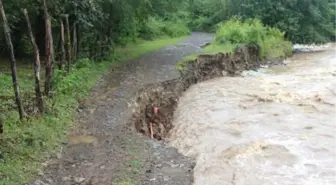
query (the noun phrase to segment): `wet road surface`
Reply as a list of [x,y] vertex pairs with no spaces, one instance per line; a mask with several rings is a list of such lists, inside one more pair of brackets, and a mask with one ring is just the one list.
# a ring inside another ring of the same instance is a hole
[[[31,184],[35,185],[66,185],[83,184],[87,185],[92,184],[97,185],[118,184],[129,184],[135,180],[141,181],[140,184],[160,184],[181,185],[190,184],[191,180],[189,174],[187,165],[182,166],[181,164],[189,164],[190,160],[186,158],[173,149],[145,138],[140,137],[125,124],[130,120],[132,113],[129,101],[139,89],[148,84],[176,78],[180,75],[175,69],[175,64],[185,56],[198,52],[202,50],[201,46],[211,41],[214,35],[205,33],[192,33],[192,35],[175,45],[171,45],[138,58],[129,61],[122,64],[116,68],[112,68],[91,91],[90,97],[86,100],[78,111],[76,123],[69,133],[69,141],[60,154],[58,154],[56,159],[45,162],[46,170]],[[160,168],[146,169],[141,169],[143,163],[148,163],[152,166],[160,166]],[[175,168],[180,164],[181,168]]]

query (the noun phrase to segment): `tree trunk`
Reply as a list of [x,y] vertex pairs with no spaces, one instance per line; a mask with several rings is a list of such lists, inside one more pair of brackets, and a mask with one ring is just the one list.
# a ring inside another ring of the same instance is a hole
[[81,39],[80,26],[77,26],[76,31],[77,31],[77,35],[75,36],[77,36],[77,40],[76,53],[76,57],[78,57],[78,55],[81,51],[81,42],[82,40]]
[[4,122],[0,116],[0,135],[3,134],[4,130]]
[[66,22],[66,26],[67,42],[66,44],[67,48],[67,52],[68,60],[67,58],[68,66],[68,72],[70,72],[71,60],[71,44],[70,31],[69,22],[68,15],[65,16]]
[[73,60],[76,61],[77,57],[77,33],[76,24],[74,24],[73,27],[73,50],[72,48],[73,56]]
[[[65,40],[64,35],[64,27],[63,22],[64,21],[60,20],[61,32],[61,65],[63,66],[65,65],[66,57],[65,49],[64,44],[65,41],[63,40]],[[70,66],[67,66],[68,69]]]
[[34,50],[34,56],[35,60],[34,65],[35,83],[35,91],[37,103],[40,113],[44,114],[44,105],[43,98],[40,86],[40,61],[39,50],[36,43],[32,30],[31,25],[29,18],[28,13],[26,9],[23,10],[23,11],[26,21],[30,38],[32,46],[33,46]]
[[3,5],[2,0],[0,0],[0,6],[1,16],[3,20],[3,24],[6,42],[9,50],[10,58],[9,56],[10,61],[12,78],[14,91],[15,95],[15,98],[18,109],[19,115],[22,121],[25,115],[21,100],[20,95],[19,85],[18,85],[16,69],[16,63],[14,55],[14,50],[11,39],[10,29],[8,25],[7,19],[5,13]]
[[47,9],[46,2],[47,1],[43,0],[44,11],[45,19],[45,27],[46,33],[45,38],[46,44],[45,42],[46,48],[46,53],[45,60],[46,64],[45,69],[46,73],[45,86],[45,92],[46,96],[50,96],[51,95],[50,93],[52,86],[51,87],[52,79],[52,66],[54,57],[53,56],[53,43],[51,29],[51,22],[49,14]]

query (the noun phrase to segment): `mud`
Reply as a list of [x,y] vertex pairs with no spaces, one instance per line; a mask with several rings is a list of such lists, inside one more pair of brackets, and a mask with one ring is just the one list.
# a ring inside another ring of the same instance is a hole
[[212,41],[214,35],[203,33],[194,33],[189,37],[175,45],[171,45],[141,57],[131,60],[111,69],[102,78],[91,91],[90,95],[79,108],[77,116],[74,120],[75,124],[69,131],[69,141],[64,144],[63,150],[44,163],[45,170],[36,179],[31,182],[32,185],[91,185],[154,184],[187,185],[192,183],[193,175],[192,170],[194,163],[191,159],[181,154],[174,148],[167,146],[162,142],[145,137],[133,131],[134,126],[129,127],[126,123],[132,118],[132,105],[131,100],[138,91],[150,84],[177,79],[180,75],[175,69],[176,63],[184,57],[201,51],[204,44]]
[[[180,71],[180,77],[172,80],[147,85],[137,93],[134,99],[135,108],[133,110],[133,115],[129,124],[134,124],[136,131],[148,136],[156,139],[161,140],[167,136],[172,128],[172,123],[173,113],[177,105],[180,95],[192,85],[197,83],[217,77],[226,76],[233,76],[240,75],[243,70],[252,70],[258,68],[260,65],[258,52],[259,53],[257,45],[246,45],[248,46],[243,46],[237,49],[236,53],[220,53],[213,55],[200,55],[193,61],[188,62],[187,70]],[[157,108],[157,113],[153,110]]]
[[[258,48],[253,45],[241,47],[233,54],[200,55],[195,61],[190,62],[185,70],[178,73],[175,69],[176,63],[185,56],[199,52],[204,44],[211,42],[213,35],[201,33],[194,33],[190,37],[176,45],[168,46],[160,50],[130,61],[116,68],[111,69],[92,90],[91,95],[79,109],[76,124],[69,132],[69,140],[61,152],[45,164],[46,168],[42,174],[30,184],[37,185],[95,185],[148,184],[189,185],[193,183],[193,169],[195,164],[192,159],[183,155],[165,143],[165,139],[172,128],[172,118],[180,97],[191,85],[210,79],[223,76],[238,76],[243,70],[255,69],[260,66],[258,58]],[[156,140],[150,138],[150,131]],[[153,110],[158,107],[157,113]],[[135,130],[140,134],[136,134]]]

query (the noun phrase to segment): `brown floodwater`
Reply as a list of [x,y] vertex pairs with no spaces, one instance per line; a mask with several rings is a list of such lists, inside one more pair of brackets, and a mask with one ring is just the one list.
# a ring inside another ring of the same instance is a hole
[[197,84],[188,89],[180,99],[178,107],[174,115],[173,127],[169,139],[169,143],[185,155],[192,157],[197,161],[194,171],[194,185],[327,185],[335,184],[336,180],[336,72],[336,65],[335,44],[318,52],[297,54],[285,61],[286,66],[274,66],[270,68],[263,68],[256,72],[252,71],[245,71],[242,77],[224,77],[215,79]]

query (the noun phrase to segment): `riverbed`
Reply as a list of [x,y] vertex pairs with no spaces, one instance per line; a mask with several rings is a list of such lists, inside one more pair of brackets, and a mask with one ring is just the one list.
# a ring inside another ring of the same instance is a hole
[[295,54],[292,58],[285,60],[283,65],[263,68],[257,71],[244,71],[241,77],[221,77],[197,84],[188,89],[180,99],[174,115],[173,128],[170,132],[169,141],[170,145],[177,148],[183,154],[194,158],[196,162],[194,173],[194,185],[312,185],[330,185],[336,183],[336,140],[335,136],[336,126],[335,122],[336,110],[336,64],[335,45],[332,44],[320,51]]

